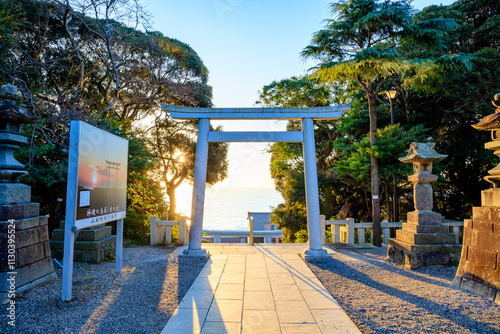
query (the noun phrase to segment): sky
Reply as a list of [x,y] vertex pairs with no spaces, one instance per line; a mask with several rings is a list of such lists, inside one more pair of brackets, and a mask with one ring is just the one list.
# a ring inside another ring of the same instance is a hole
[[[303,74],[315,64],[301,59],[300,52],[310,43],[312,34],[324,27],[324,20],[330,18],[329,9],[330,0],[162,0],[151,0],[145,9],[153,14],[153,28],[168,36],[189,44],[199,55],[210,72],[209,84],[213,87],[213,103],[215,107],[253,107],[258,99],[258,91],[274,80],[279,80]],[[230,162],[229,177],[219,186],[228,187],[274,187],[269,171],[270,155],[263,153],[268,144],[242,143],[244,144],[230,144],[229,157]],[[264,121],[228,121],[216,123],[212,121],[213,126],[222,124],[227,131],[284,130],[284,122]],[[412,2],[415,8],[420,9],[431,4],[451,4],[451,0],[434,1],[417,0]]]

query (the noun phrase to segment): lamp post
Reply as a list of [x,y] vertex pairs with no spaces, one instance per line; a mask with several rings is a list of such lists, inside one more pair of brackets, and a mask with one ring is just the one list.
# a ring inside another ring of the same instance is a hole
[[390,102],[391,120],[391,126],[394,126],[394,117],[393,106],[393,102],[396,97],[398,92],[396,88],[392,88],[385,92]]
[[[390,217],[393,222],[399,222],[399,208],[397,186],[396,179],[394,178],[392,184],[393,188],[392,201],[392,217]],[[390,102],[391,122],[391,126],[394,126],[394,99],[396,98],[398,91],[394,87],[385,92]],[[391,229],[391,237],[395,237],[395,229]]]

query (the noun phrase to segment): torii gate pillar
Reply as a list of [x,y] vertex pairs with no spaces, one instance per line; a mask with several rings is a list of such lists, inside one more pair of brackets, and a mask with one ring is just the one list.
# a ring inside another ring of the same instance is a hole
[[315,145],[314,130],[312,118],[305,118],[302,120],[303,140],[304,172],[305,176],[306,200],[309,243],[309,249],[304,250],[304,255],[306,259],[310,257],[328,256],[327,251],[322,248],[322,243],[320,219],[319,197],[317,171]]
[[199,256],[207,256],[206,250],[201,248],[201,244],[202,238],[205,191],[208,157],[208,151],[209,147],[208,136],[210,125],[209,119],[205,118],[199,120],[198,127],[198,138],[196,148],[195,164],[193,190],[193,195],[191,213],[191,223],[190,227],[188,248],[184,250],[183,255]]
[[[313,108],[196,108],[162,105],[162,110],[169,112],[172,118],[183,120],[199,119],[195,162],[193,195],[191,221],[188,248],[184,250],[183,255],[208,257],[206,250],[201,248],[206,178],[209,142],[303,142],[303,147],[306,195],[308,232],[309,238],[309,247],[303,252],[306,259],[328,256],[327,251],[322,248],[322,243],[316,158],[313,120],[329,120],[341,118],[342,112],[350,109],[350,105],[344,105]],[[226,120],[265,119],[302,120],[302,131],[278,132],[210,132],[210,119]]]

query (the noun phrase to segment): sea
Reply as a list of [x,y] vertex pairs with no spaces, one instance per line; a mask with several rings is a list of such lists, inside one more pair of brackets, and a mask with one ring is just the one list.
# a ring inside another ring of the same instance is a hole
[[271,212],[273,208],[284,201],[281,194],[272,188],[214,188],[206,189],[206,197],[205,201],[203,229],[212,230],[249,230],[247,215],[248,212]]

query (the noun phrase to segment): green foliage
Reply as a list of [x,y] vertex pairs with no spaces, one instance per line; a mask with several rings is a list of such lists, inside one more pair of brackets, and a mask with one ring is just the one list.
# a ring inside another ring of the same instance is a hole
[[[176,219],[176,199],[175,190],[184,182],[189,182],[193,180],[194,176],[194,171],[196,148],[196,140],[197,124],[194,122],[179,122],[175,121],[168,116],[164,116],[155,118],[153,126],[143,131],[145,137],[147,138],[148,148],[154,155],[158,163],[151,168],[151,176],[159,183],[164,183],[169,201],[168,219]],[[206,184],[209,186],[213,185],[221,181],[227,177],[228,163],[227,157],[228,151],[228,143],[212,143],[209,145]],[[210,130],[212,131],[220,131],[221,127]]]
[[2,48],[6,47],[5,43],[12,42],[13,38],[12,37],[14,31],[18,30],[23,23],[24,19],[20,4],[14,1],[10,0],[5,0],[0,3],[0,37]]
[[292,78],[282,80],[278,82],[274,81],[270,84],[263,87],[262,91],[259,92],[259,98],[260,100],[255,103],[268,107],[306,107],[312,107],[329,105],[331,96],[330,89],[334,89],[334,87],[329,88],[327,84],[318,82],[317,80],[299,77],[290,77]]
[[308,241],[308,234],[307,230],[299,230],[299,231],[295,233],[295,242],[298,243],[307,243]]
[[[330,127],[331,138],[321,133],[320,121],[315,124],[320,192],[321,213],[328,216],[353,217],[362,221],[371,221],[370,154],[375,157],[379,166],[382,214],[389,218],[392,183],[396,181],[399,191],[400,215],[414,209],[412,189],[406,178],[412,167],[399,161],[412,141],[422,142],[435,141],[437,152],[449,155],[445,160],[434,165],[434,172],[440,176],[435,186],[435,210],[451,219],[469,218],[472,205],[480,205],[480,191],[489,186],[482,178],[498,162],[498,158],[484,149],[484,142],[488,141],[488,134],[477,131],[470,127],[492,111],[490,100],[500,87],[497,79],[500,75],[500,46],[495,36],[500,36],[500,25],[495,23],[500,15],[500,4],[492,0],[458,1],[449,6],[429,6],[419,13],[408,7],[408,1],[399,1],[394,8],[389,2],[365,0],[352,0],[333,3],[334,19],[328,21],[325,29],[316,33],[311,44],[303,50],[302,56],[316,58],[321,63],[315,68],[314,85],[336,82],[339,102],[331,95],[328,99],[334,103],[352,102],[352,109]],[[285,240],[293,241],[304,235],[306,216],[298,214],[305,205],[301,149],[299,144],[274,144],[271,148],[271,171],[276,187],[283,195],[285,202],[274,211],[274,219],[286,232]],[[291,78],[265,86],[259,99],[261,104],[271,106],[311,106],[317,93],[304,83],[295,82],[298,78]],[[382,92],[395,84],[399,92],[394,104],[396,126],[390,126],[389,107]],[[375,115],[378,121],[374,145],[370,145],[370,122]],[[327,159],[321,160],[323,149],[330,146]],[[391,11],[405,14],[392,20]],[[288,130],[298,129],[298,124],[290,123]],[[370,113],[375,105],[377,113]]]
[[296,235],[299,231],[307,229],[307,213],[305,203],[301,202],[297,202],[295,203],[279,204],[275,209],[271,218],[271,223],[278,225],[278,228],[282,230],[283,236],[282,242],[292,243],[296,241]]
[[392,126],[387,126],[382,129],[377,129],[377,144],[371,148],[369,136],[365,136],[360,140],[348,141],[345,137],[335,142],[334,147],[340,156],[338,164],[333,168],[339,173],[338,176],[347,179],[352,179],[354,183],[359,184],[364,186],[366,191],[369,191],[369,185],[363,182],[370,178],[370,155],[373,154],[380,162],[379,168],[382,179],[386,179],[396,176],[402,178],[410,169],[400,167],[399,157],[403,157],[411,142],[424,142],[426,131],[421,125],[405,129],[399,124]]
[[[194,50],[187,44],[157,32],[143,32],[125,25],[121,21],[144,16],[139,6],[133,14],[128,1],[71,1],[63,2],[24,0],[17,3],[6,1],[0,3],[0,69],[3,74],[1,83],[15,83],[23,93],[22,106],[39,117],[38,123],[24,127],[23,134],[29,138],[29,144],[15,154],[31,173],[22,181],[32,186],[33,200],[41,203],[41,214],[49,214],[49,230],[55,229],[64,218],[70,120],[81,120],[129,140],[129,151],[127,203],[127,217],[124,224],[124,236],[140,243],[148,243],[150,215],[160,215],[166,208],[162,186],[151,175],[161,161],[134,121],[160,111],[160,103],[206,107],[211,105],[212,90],[208,83],[208,70]],[[220,169],[208,176],[208,182],[212,184],[224,178],[227,149],[224,145],[216,145],[211,151],[209,161]],[[168,135],[172,141],[183,142],[174,135],[180,127],[174,124],[174,128]],[[187,146],[193,146],[192,140]]]
[[425,44],[417,45],[422,48],[430,48],[436,41],[436,37],[443,35],[446,30],[456,26],[446,19],[436,19],[432,21],[423,21],[417,26],[413,21],[414,12],[408,0],[403,0],[394,2],[373,0],[341,0],[331,5],[331,11],[334,19],[329,20],[325,28],[314,34],[312,42],[302,52],[303,57],[316,59],[321,62],[314,70],[314,77],[327,82],[337,81],[357,84],[366,94],[370,123],[369,133],[370,155],[370,169],[374,244],[379,246],[381,238],[379,188],[379,159],[376,155],[377,131],[377,101],[379,93],[385,82],[399,78],[402,87],[407,88],[410,83],[418,83],[421,89],[427,89],[426,80],[429,74],[434,72],[436,65],[432,60],[409,59],[402,56],[398,51],[398,45],[404,44],[404,40],[412,35],[412,41],[425,40]]

